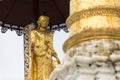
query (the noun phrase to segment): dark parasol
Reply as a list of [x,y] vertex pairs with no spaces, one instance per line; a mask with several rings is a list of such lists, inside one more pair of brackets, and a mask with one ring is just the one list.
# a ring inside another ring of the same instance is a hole
[[1,32],[5,33],[8,30],[6,29],[16,30],[18,35],[21,35],[20,32],[26,25],[36,21],[38,18],[41,12],[43,12],[43,11],[47,13],[47,14],[50,18],[49,29],[54,31],[56,30],[65,29],[63,30],[67,31],[66,28],[65,23],[67,16],[68,18],[69,12],[69,0],[0,0],[0,11],[1,9],[0,16],[0,25],[2,28],[1,27]]

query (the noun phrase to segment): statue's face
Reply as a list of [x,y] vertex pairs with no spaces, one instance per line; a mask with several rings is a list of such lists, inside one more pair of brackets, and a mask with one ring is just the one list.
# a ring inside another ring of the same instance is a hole
[[40,28],[41,27],[47,27],[49,23],[49,17],[47,16],[40,16],[37,22]]

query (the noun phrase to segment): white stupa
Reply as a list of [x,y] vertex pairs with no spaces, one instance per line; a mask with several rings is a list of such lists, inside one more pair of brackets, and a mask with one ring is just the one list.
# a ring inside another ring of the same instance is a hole
[[63,48],[65,55],[62,64],[58,65],[58,66],[53,72],[51,75],[50,80],[120,80],[120,0],[70,0],[70,15],[67,20],[66,23],[69,29],[70,36],[68,40],[64,43]]

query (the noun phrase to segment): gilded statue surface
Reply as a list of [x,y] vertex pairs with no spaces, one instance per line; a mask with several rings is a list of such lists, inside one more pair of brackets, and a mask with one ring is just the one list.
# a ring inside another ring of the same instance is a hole
[[[47,28],[49,21],[49,17],[45,15],[41,15],[38,20],[37,22],[38,26],[37,29],[32,30],[30,35],[31,37],[31,41],[30,46],[31,44],[31,49],[30,68],[29,75],[28,77],[30,78],[26,80],[30,80],[29,79],[32,80],[49,80],[49,77],[51,73],[55,67],[56,65],[60,63],[59,59],[56,53],[53,48],[53,35],[49,30],[48,32]],[[54,60],[53,61],[53,56],[56,59]]]

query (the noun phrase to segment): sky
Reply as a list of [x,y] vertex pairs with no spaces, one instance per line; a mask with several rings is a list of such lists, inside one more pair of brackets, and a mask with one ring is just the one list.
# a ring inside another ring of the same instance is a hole
[[[23,41],[23,36],[17,36],[16,32],[15,31],[11,31],[9,30],[4,34],[0,32],[0,80],[24,80],[24,50],[23,52],[24,48]],[[62,49],[62,46],[64,42],[68,37],[69,34],[64,32],[65,31],[60,30],[62,31],[56,31],[54,34],[54,39],[53,44],[54,48],[57,53],[59,58],[60,58],[60,62],[61,61],[64,55],[64,53]],[[1,28],[0,30],[1,32]]]

